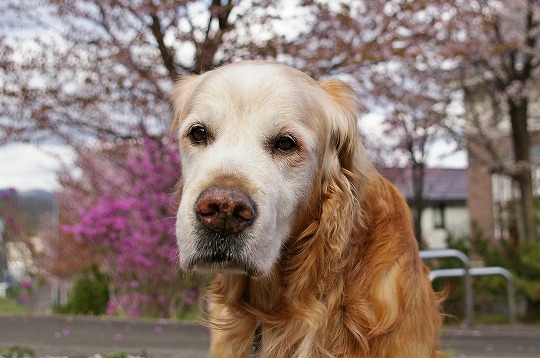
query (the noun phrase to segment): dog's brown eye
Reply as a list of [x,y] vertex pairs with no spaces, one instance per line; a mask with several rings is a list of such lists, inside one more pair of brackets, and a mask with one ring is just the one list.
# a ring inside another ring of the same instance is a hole
[[207,131],[205,127],[201,125],[195,125],[191,127],[188,135],[191,141],[196,144],[202,144],[207,142],[208,136]]
[[296,141],[293,137],[289,135],[284,135],[286,136],[282,136],[277,139],[274,145],[274,148],[282,152],[289,152],[295,149],[296,149],[297,145]]

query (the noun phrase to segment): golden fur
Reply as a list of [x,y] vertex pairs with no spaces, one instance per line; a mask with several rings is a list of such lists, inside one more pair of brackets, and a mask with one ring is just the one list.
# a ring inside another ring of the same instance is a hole
[[[419,257],[408,206],[396,188],[377,173],[369,161],[361,144],[357,128],[358,105],[354,91],[341,80],[327,80],[316,84],[309,79],[302,78],[308,85],[306,91],[313,89],[315,97],[327,96],[329,105],[315,113],[326,118],[328,124],[315,127],[319,140],[324,142],[318,153],[319,168],[309,192],[297,206],[296,215],[277,261],[269,274],[259,277],[225,271],[217,275],[209,291],[210,323],[212,330],[211,357],[250,357],[255,331],[259,324],[262,328],[260,358],[291,357],[305,358],[318,357],[422,358],[444,356],[437,351],[441,321],[438,299],[432,290],[427,271]],[[202,78],[198,76],[183,80],[176,88],[175,127],[189,111],[194,92]],[[298,76],[294,70],[285,70],[293,76]]]

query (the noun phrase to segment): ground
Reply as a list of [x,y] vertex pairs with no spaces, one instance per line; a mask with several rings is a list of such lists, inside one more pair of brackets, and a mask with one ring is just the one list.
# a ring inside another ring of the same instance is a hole
[[[98,353],[119,352],[130,353],[136,356],[152,358],[200,358],[208,356],[209,333],[207,329],[196,323],[173,322],[165,320],[137,320],[85,317],[45,316],[0,315],[0,351],[5,348],[17,345],[32,349],[39,356],[62,356],[72,358],[87,358]],[[540,358],[540,326],[510,325],[478,326],[474,329],[464,329],[457,327],[445,327],[442,334],[442,344],[445,351],[455,358],[505,357],[520,358]]]

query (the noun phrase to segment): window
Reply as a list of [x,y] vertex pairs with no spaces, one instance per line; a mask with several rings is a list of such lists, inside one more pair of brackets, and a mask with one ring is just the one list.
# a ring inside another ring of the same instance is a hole
[[440,229],[445,228],[445,210],[444,204],[439,204],[433,208],[434,212],[433,216],[434,220],[434,228],[436,228]]

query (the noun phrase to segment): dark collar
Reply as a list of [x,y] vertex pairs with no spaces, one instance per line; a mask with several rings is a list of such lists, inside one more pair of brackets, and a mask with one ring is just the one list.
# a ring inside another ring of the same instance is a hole
[[261,345],[262,325],[258,324],[255,331],[254,336],[253,344],[252,345],[251,358],[256,358],[261,349]]

